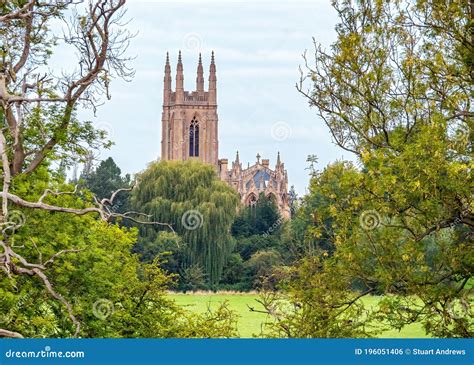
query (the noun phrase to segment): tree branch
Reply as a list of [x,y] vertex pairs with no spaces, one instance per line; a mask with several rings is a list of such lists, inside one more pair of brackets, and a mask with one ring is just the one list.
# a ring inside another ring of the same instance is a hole
[[1,329],[0,327],[0,337],[15,338],[23,338],[23,337],[20,333],[11,331],[5,329]]

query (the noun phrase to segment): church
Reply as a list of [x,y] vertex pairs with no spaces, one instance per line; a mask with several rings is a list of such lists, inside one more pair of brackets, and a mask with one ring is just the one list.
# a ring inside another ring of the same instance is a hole
[[214,166],[220,179],[226,182],[238,192],[244,205],[252,206],[256,204],[261,192],[275,201],[283,218],[290,218],[290,212],[288,198],[288,176],[278,151],[275,168],[271,169],[269,159],[263,159],[257,154],[255,163],[243,168],[237,151],[236,157],[230,166],[226,158],[219,159],[218,146],[219,148],[218,128],[216,67],[214,53],[212,52],[209,72],[208,91],[204,90],[204,74],[201,53],[198,60],[196,82],[196,91],[184,91],[184,78],[182,57],[179,51],[176,73],[175,91],[172,90],[171,68],[168,53],[166,57],[164,83],[162,125],[161,160],[181,160],[196,159]]

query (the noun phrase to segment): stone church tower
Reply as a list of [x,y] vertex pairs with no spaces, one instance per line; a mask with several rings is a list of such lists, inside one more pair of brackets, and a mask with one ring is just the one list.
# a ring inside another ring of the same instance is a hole
[[161,160],[180,160],[197,159],[214,166],[220,178],[231,186],[240,194],[242,204],[254,206],[261,193],[275,201],[283,218],[290,218],[290,212],[288,198],[288,176],[278,153],[275,169],[270,168],[268,159],[259,160],[261,156],[257,153],[257,162],[243,170],[237,151],[236,159],[229,170],[227,159],[218,159],[218,129],[216,71],[214,52],[212,52],[209,74],[209,86],[208,91],[204,91],[204,80],[202,60],[200,54],[197,68],[196,91],[184,91],[184,79],[181,52],[179,52],[176,76],[176,89],[172,91],[171,67],[169,61],[169,55],[167,54],[165,67],[162,122]]
[[194,158],[218,167],[218,125],[216,83],[216,71],[213,52],[211,60],[209,79],[209,90],[205,92],[202,60],[200,54],[197,69],[196,90],[191,92],[184,91],[184,79],[181,52],[179,53],[176,76],[176,90],[172,91],[171,70],[168,53],[165,67],[162,124],[161,158],[165,160],[185,160]]

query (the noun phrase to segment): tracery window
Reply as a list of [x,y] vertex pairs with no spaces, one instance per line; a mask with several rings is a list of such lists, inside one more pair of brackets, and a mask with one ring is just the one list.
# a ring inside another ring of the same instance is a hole
[[190,124],[189,133],[189,156],[192,157],[198,157],[199,155],[199,123],[196,118],[197,117],[193,117],[193,119]]

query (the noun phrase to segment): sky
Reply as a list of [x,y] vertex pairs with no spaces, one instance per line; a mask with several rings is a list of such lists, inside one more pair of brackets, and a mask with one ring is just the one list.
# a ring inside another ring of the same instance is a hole
[[170,53],[173,82],[175,78],[178,51],[182,50],[185,90],[194,90],[198,55],[202,52],[206,90],[211,52],[214,49],[216,62],[219,126],[219,156],[233,162],[237,149],[244,166],[255,163],[257,153],[270,160],[270,166],[274,166],[278,150],[288,172],[289,185],[294,185],[299,195],[305,194],[309,179],[307,156],[313,153],[319,157],[319,170],[329,163],[342,158],[349,159],[353,158],[332,143],[329,131],[314,109],[310,108],[306,99],[296,91],[295,85],[299,78],[299,66],[303,64],[302,54],[307,49],[310,56],[313,52],[313,38],[327,48],[336,38],[334,28],[337,18],[329,0],[297,1],[217,1],[205,2],[195,1],[167,2],[156,0],[128,0],[127,5],[128,30],[138,35],[132,40],[127,54],[136,58],[130,63],[136,73],[132,81],[114,80],[111,86],[112,99],[99,108],[95,116],[89,110],[82,110],[80,116],[93,122],[97,127],[107,130],[115,144],[110,150],[102,151],[99,157],[103,160],[111,155],[124,173],[136,173],[146,168],[147,164],[160,156],[163,75],[166,52]]

